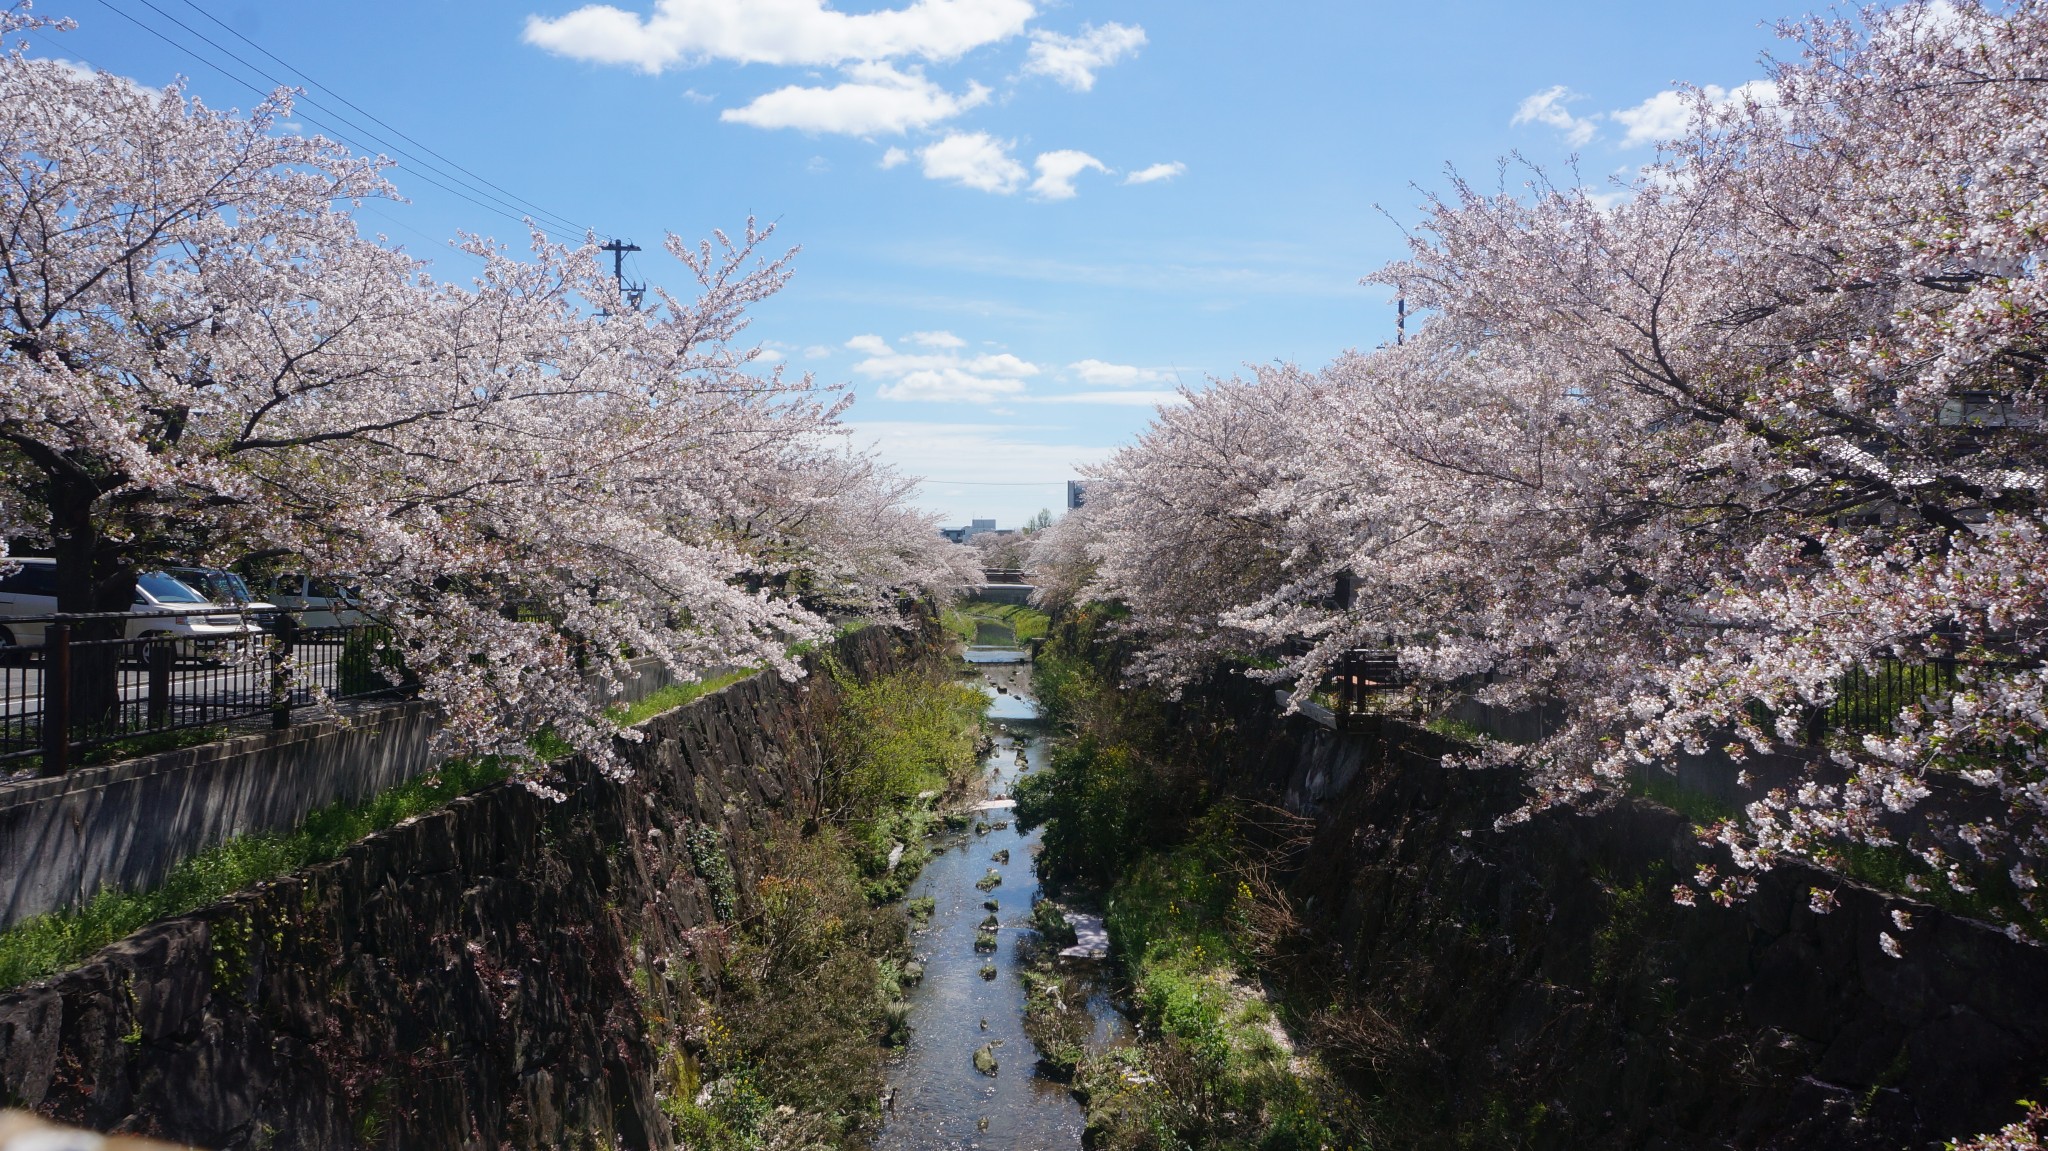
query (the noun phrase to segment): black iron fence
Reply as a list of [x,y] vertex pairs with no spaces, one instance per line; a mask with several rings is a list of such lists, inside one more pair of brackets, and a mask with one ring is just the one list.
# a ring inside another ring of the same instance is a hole
[[43,775],[60,774],[94,751],[117,742],[267,716],[272,727],[289,727],[294,711],[320,701],[404,692],[408,683],[386,627],[372,623],[332,627],[305,627],[288,611],[226,612],[216,607],[205,611],[58,615],[5,620],[16,644],[0,649],[0,766],[39,766]]
[[1815,711],[1810,722],[1811,736],[1816,743],[1831,732],[1862,733],[1889,733],[1902,709],[1954,692],[1962,683],[1961,670],[1969,666],[1951,658],[1912,662],[1887,658],[1873,664],[1852,668],[1836,681],[1836,697],[1828,707]]

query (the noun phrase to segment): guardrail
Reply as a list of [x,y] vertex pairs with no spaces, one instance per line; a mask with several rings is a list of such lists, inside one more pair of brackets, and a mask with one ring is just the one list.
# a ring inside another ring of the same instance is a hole
[[[118,741],[268,715],[273,728],[289,727],[293,711],[323,700],[403,693],[408,685],[385,627],[372,623],[333,627],[305,627],[289,611],[224,612],[217,607],[202,611],[72,614],[7,619],[17,635],[41,625],[42,642],[0,649],[0,765],[15,765],[39,757],[42,775],[62,774],[88,752]],[[176,622],[206,616],[207,627],[177,630]]]

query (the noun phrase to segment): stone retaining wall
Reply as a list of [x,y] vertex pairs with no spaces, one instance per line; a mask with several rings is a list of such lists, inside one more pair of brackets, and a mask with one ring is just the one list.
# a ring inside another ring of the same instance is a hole
[[[1337,1060],[1409,1130],[1444,1141],[1537,1148],[1757,1149],[1831,1151],[1928,1149],[2011,1122],[2048,1077],[2048,950],[2007,938],[1998,927],[1800,865],[1764,874],[1754,896],[1732,907],[1675,905],[1671,890],[1704,863],[1729,869],[1725,855],[1703,847],[1686,819],[1658,805],[1627,798],[1593,811],[1556,809],[1498,827],[1525,795],[1514,772],[1445,769],[1441,756],[1457,746],[1432,733],[1389,721],[1379,733],[1339,734],[1248,707],[1238,711],[1226,786],[1314,817],[1313,839],[1294,859],[1290,889],[1312,931],[1298,970],[1351,1005],[1318,1023]],[[1816,915],[1807,895],[1815,887],[1835,893],[1836,910]],[[1879,948],[1881,931],[1900,942],[1898,959]]]
[[[221,1151],[262,1148],[348,1149],[667,1148],[671,1140],[657,1100],[660,1045],[680,1010],[695,931],[721,931],[691,843],[748,907],[765,840],[816,815],[822,725],[838,695],[830,675],[789,682],[761,674],[644,723],[645,740],[622,746],[635,774],[621,783],[573,762],[560,782],[568,798],[554,803],[515,785],[498,785],[361,842],[337,859],[191,915],[157,923],[62,976],[0,996],[0,1101],[94,1130],[135,1132]],[[851,676],[877,675],[915,657],[936,636],[871,628],[840,638],[833,654]]]

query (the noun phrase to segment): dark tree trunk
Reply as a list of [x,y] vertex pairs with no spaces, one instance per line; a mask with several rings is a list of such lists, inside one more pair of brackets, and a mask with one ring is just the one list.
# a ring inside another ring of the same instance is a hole
[[[51,475],[48,493],[59,613],[127,612],[134,602],[135,562],[118,540],[109,539],[100,522],[97,505],[107,490],[105,483],[86,475]],[[114,642],[125,636],[125,623],[119,620],[86,619],[72,624],[70,667],[71,716],[74,739],[110,735],[118,728],[120,649]]]

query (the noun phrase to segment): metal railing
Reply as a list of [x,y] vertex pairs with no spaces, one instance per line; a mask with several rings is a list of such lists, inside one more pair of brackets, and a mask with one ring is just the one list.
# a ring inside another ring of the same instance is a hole
[[332,627],[304,627],[290,611],[225,612],[218,608],[187,612],[69,614],[6,619],[12,633],[30,640],[0,650],[0,764],[14,767],[40,756],[41,775],[62,774],[90,753],[118,741],[268,716],[273,728],[289,727],[293,711],[324,700],[402,693],[408,685],[386,627],[372,623]]
[[1809,722],[1810,738],[1817,743],[1831,732],[1860,733],[1890,733],[1902,709],[1949,694],[1961,686],[1960,668],[1969,666],[1953,659],[1936,659],[1919,662],[1885,659],[1869,666],[1855,667],[1837,679],[1835,699],[1826,708],[1816,709]]

